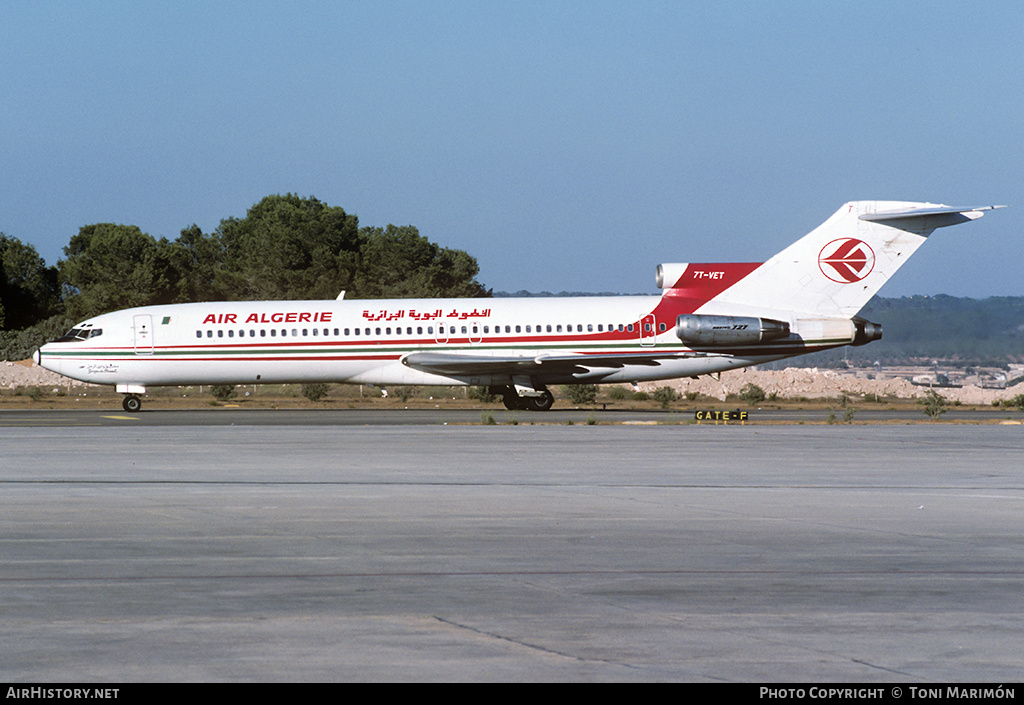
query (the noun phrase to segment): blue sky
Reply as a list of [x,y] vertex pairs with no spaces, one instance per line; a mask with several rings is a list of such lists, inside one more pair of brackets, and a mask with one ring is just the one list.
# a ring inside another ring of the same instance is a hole
[[654,292],[654,268],[658,262],[763,261],[817,225],[849,199],[922,200],[958,205],[1010,204],[974,223],[938,231],[882,291],[885,296],[944,293],[959,296],[1024,295],[1024,168],[1024,2],[661,2],[479,1],[199,2],[58,2],[14,0],[0,5],[0,231],[31,244],[53,265],[81,226],[99,222],[134,224],[153,236],[173,238],[193,223],[211,233],[223,217],[240,216],[264,195],[292,192],[342,207],[368,226],[413,225],[438,244],[466,250],[480,261],[480,281],[496,290]]

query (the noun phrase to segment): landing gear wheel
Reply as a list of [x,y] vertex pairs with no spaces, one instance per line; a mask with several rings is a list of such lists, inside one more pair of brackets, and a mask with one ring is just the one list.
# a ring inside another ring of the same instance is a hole
[[548,390],[544,390],[543,395],[539,397],[522,397],[522,402],[526,410],[535,411],[547,411],[553,406],[554,398],[552,393]]
[[512,411],[523,410],[527,408],[524,402],[524,398],[519,397],[514,391],[510,390],[503,393],[502,400],[505,408]]
[[124,397],[122,404],[124,411],[134,413],[140,411],[141,407],[141,399],[135,395],[129,395]]

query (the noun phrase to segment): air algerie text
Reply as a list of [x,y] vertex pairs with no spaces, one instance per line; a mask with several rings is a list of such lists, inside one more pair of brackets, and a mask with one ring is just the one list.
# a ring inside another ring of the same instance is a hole
[[[259,323],[327,323],[332,321],[333,312],[329,311],[319,312],[251,313],[242,322],[246,324]],[[239,324],[239,314],[231,313],[211,313],[203,320],[203,324]]]

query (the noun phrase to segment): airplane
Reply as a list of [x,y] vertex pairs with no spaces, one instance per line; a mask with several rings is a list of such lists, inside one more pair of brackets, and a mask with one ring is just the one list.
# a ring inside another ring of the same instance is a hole
[[999,206],[956,208],[938,204],[900,201],[852,201],[798,241],[763,263],[667,263],[656,266],[656,281],[661,296],[537,298],[343,300],[274,301],[189,303],[146,306],[102,314],[78,324],[62,337],[44,345],[33,354],[36,364],[74,380],[116,387],[126,411],[139,412],[147,387],[211,384],[271,384],[319,382],[379,385],[480,385],[501,396],[507,409],[545,412],[553,406],[552,384],[631,383],[707,375],[847,345],[860,346],[881,338],[882,328],[856,314],[935,229],[974,220]]

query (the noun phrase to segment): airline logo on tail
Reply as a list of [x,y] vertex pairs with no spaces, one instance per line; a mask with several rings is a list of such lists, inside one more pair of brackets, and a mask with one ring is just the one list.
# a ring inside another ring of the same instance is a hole
[[819,267],[823,274],[829,279],[838,283],[852,283],[860,281],[867,277],[873,269],[875,261],[874,252],[868,244],[855,238],[841,238],[830,242],[821,249],[818,259]]

